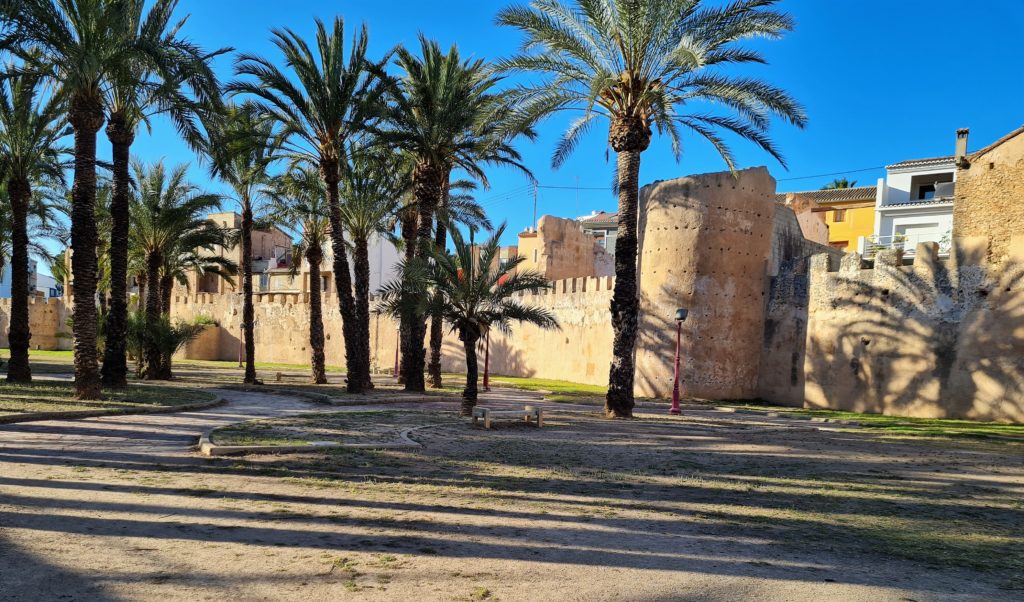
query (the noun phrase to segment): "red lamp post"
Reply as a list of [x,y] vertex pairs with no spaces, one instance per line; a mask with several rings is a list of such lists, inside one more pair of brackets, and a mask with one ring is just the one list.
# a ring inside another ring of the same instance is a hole
[[675,317],[676,323],[676,342],[673,385],[672,403],[668,413],[679,415],[681,411],[679,404],[680,393],[679,386],[680,360],[681,336],[681,327],[688,314],[687,308],[681,308],[677,310]]
[[483,390],[490,392],[489,379],[489,329],[485,339],[485,364],[483,378]]
[[395,358],[393,375],[397,380],[399,377],[400,366],[399,359],[400,358],[399,354],[401,338],[400,328],[399,327],[396,337],[396,341]]

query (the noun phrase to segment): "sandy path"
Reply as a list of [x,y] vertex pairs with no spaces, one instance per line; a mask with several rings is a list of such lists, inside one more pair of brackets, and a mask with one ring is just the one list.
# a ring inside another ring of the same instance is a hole
[[[242,420],[325,409],[287,396],[222,391],[229,404],[201,412],[17,424],[0,427],[0,600],[456,600],[479,599],[522,600],[972,600],[1011,599],[1016,592],[1001,591],[957,571],[938,572],[881,556],[848,564],[843,552],[802,554],[791,549],[774,550],[772,541],[757,533],[716,532],[659,524],[658,515],[627,508],[599,521],[562,511],[567,504],[591,504],[594,497],[557,493],[555,510],[539,514],[516,502],[516,493],[503,496],[483,491],[469,503],[434,491],[429,473],[404,475],[411,488],[393,486],[370,475],[351,479],[341,486],[317,486],[318,459],[294,468],[271,461],[198,458],[190,448],[198,431]],[[700,437],[719,420],[772,430],[807,426],[753,417],[723,416],[707,410],[686,437]],[[501,390],[488,403],[519,404],[535,396]],[[424,444],[451,456],[448,434],[424,436]],[[356,473],[370,456],[356,455],[347,462]],[[552,409],[594,411],[594,407],[550,404]],[[532,504],[547,494],[523,492]],[[453,408],[455,404],[437,403],[429,408]]]

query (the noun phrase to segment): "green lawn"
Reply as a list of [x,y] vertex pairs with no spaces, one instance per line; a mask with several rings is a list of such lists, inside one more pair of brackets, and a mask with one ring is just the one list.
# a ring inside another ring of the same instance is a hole
[[30,385],[20,385],[0,382],[0,417],[13,415],[22,416],[38,413],[84,411],[108,411],[113,414],[131,410],[159,409],[211,401],[215,397],[209,393],[178,388],[151,386],[131,386],[124,390],[109,390],[104,392],[104,400],[82,401],[73,399],[73,389],[70,383],[46,381],[38,381]]
[[726,405],[743,409],[773,412],[783,415],[787,415],[855,421],[863,428],[876,429],[883,433],[897,435],[961,437],[990,437],[994,435],[1004,437],[1020,437],[1024,442],[1024,424],[945,419],[910,418],[877,414],[821,409],[810,409],[779,406],[763,403],[731,402],[712,402],[716,405]]

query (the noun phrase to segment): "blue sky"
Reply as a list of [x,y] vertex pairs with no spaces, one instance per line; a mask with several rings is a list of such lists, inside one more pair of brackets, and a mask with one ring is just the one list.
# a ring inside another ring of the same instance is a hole
[[[789,91],[806,107],[810,121],[803,131],[779,122],[771,133],[789,162],[789,171],[752,145],[732,139],[738,162],[743,167],[766,165],[779,181],[778,191],[816,189],[837,176],[805,177],[838,172],[869,185],[884,173],[880,166],[898,161],[953,153],[955,128],[971,127],[971,149],[982,147],[1024,123],[1024,79],[1019,76],[1024,57],[1020,34],[1024,27],[1024,3],[1019,0],[984,0],[972,3],[952,0],[783,0],[779,7],[794,15],[798,28],[783,40],[755,42],[770,64],[743,69]],[[271,27],[289,27],[311,38],[313,18],[331,19],[340,12],[351,26],[364,22],[369,26],[372,54],[378,56],[397,43],[415,47],[419,31],[446,45],[457,44],[463,54],[489,59],[514,53],[521,39],[516,31],[494,25],[494,14],[507,3],[499,0],[392,1],[312,0],[181,0],[180,13],[191,13],[185,34],[207,48],[227,46],[273,58],[279,57],[269,40]],[[566,164],[556,171],[551,168],[550,154],[568,118],[559,114],[540,125],[538,141],[518,144],[528,166],[543,185],[569,188],[539,190],[539,213],[568,216],[613,209],[617,203],[609,190],[615,157],[606,153],[607,127],[596,128]],[[507,243],[514,243],[515,233],[532,223],[533,197],[522,174],[506,169],[490,169],[491,189],[477,194],[495,222],[508,221]],[[643,156],[641,183],[725,169],[711,145],[687,135],[682,162],[676,163],[665,140],[656,140]],[[152,134],[141,132],[133,149],[140,159],[192,163],[195,182],[218,191],[167,123],[157,119]],[[222,79],[232,78],[230,57],[216,64]],[[109,149],[101,138],[100,153],[109,155]]]

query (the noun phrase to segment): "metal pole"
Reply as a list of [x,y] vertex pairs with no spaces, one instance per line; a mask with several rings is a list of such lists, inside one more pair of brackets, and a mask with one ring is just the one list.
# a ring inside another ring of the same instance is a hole
[[486,335],[485,342],[485,365],[483,379],[483,390],[490,392],[489,379],[489,330]]
[[396,336],[396,342],[395,357],[394,370],[393,374],[397,379],[399,376],[400,367],[399,358],[400,358],[399,354],[401,339],[401,333],[400,328]]
[[681,329],[682,321],[677,321],[677,330],[674,373],[674,382],[673,389],[672,404],[669,410],[669,414],[681,414],[679,403],[680,394],[679,385],[680,359],[681,333]]
[[238,352],[238,367],[241,368],[243,367],[243,356],[244,334],[244,322],[240,326],[240,332]]

